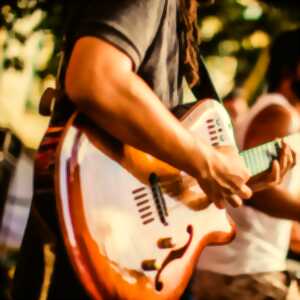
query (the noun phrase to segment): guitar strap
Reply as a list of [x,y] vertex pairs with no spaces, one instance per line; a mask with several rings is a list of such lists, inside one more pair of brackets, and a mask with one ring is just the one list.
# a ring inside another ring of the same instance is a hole
[[209,99],[214,99],[219,102],[223,103],[219,96],[211,79],[209,73],[205,64],[204,58],[200,55],[198,57],[199,72],[199,76],[200,80],[198,82],[194,87],[190,87],[196,101],[185,103],[180,104],[171,109],[171,112],[178,118],[180,118],[188,112],[195,104],[196,103],[204,99],[211,98]]
[[191,89],[196,99],[199,99],[212,98],[222,103],[222,101],[218,94],[212,81],[210,75],[208,71],[203,57],[199,54],[198,56],[199,74],[200,79],[197,84],[193,87]]

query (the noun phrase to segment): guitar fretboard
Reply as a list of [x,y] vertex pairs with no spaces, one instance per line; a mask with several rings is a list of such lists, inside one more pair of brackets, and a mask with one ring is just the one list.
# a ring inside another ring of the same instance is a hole
[[[243,159],[246,165],[252,176],[254,176],[265,171],[270,168],[273,159],[278,157],[279,152],[281,145],[281,140],[275,140],[247,150],[241,152],[240,155]],[[295,133],[284,138],[283,140],[288,144],[300,143],[299,142],[300,133]]]

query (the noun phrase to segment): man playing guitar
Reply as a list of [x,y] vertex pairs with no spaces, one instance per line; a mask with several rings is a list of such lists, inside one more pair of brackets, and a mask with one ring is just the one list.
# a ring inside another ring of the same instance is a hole
[[[89,299],[69,263],[58,224],[54,202],[53,185],[46,179],[51,178],[51,165],[54,159],[54,151],[48,151],[57,141],[58,126],[63,126],[66,118],[74,108],[85,114],[94,123],[95,127],[103,129],[123,143],[131,145],[160,159],[196,178],[209,200],[222,208],[226,202],[235,207],[242,205],[242,201],[251,197],[253,191],[247,184],[249,174],[235,149],[228,146],[213,147],[200,138],[196,138],[167,110],[181,103],[183,75],[192,84],[197,83],[197,39],[196,35],[197,13],[197,0],[163,0],[99,1],[94,0],[86,2],[79,1],[66,35],[65,63],[62,85],[70,101],[65,99],[57,104],[49,131],[38,154],[36,165],[35,194],[32,211],[27,228],[16,273],[13,293],[14,299],[38,299],[42,288],[42,280],[48,273],[47,299]],[[292,151],[285,144],[280,152],[279,160],[274,161],[272,170],[266,178],[267,183],[279,181],[294,162]],[[55,257],[54,267],[50,273],[44,272],[45,243],[50,243]],[[46,227],[49,234],[41,233]]]

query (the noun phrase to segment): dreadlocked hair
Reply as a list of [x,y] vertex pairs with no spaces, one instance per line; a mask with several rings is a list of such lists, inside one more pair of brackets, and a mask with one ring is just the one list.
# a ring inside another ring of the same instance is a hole
[[182,42],[183,50],[183,62],[184,74],[188,83],[192,87],[198,83],[200,79],[199,75],[198,52],[198,36],[197,15],[198,5],[197,0],[179,0],[179,28],[181,36],[180,37]]

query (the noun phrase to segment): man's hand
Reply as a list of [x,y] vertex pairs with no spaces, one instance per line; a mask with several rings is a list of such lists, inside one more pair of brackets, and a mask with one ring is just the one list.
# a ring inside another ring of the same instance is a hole
[[253,192],[256,192],[271,188],[281,183],[283,179],[286,174],[296,163],[296,154],[286,143],[282,141],[282,146],[279,155],[278,159],[274,160],[270,169],[267,171],[254,177],[249,180],[248,184],[251,188]]
[[234,207],[242,205],[242,199],[249,199],[252,195],[252,191],[246,184],[250,177],[250,175],[238,153],[233,147],[227,146],[220,146],[213,149],[206,157],[205,163],[200,167],[200,171],[196,178],[198,181],[200,186],[206,194],[211,202],[215,203],[218,208],[223,208],[226,201]]

